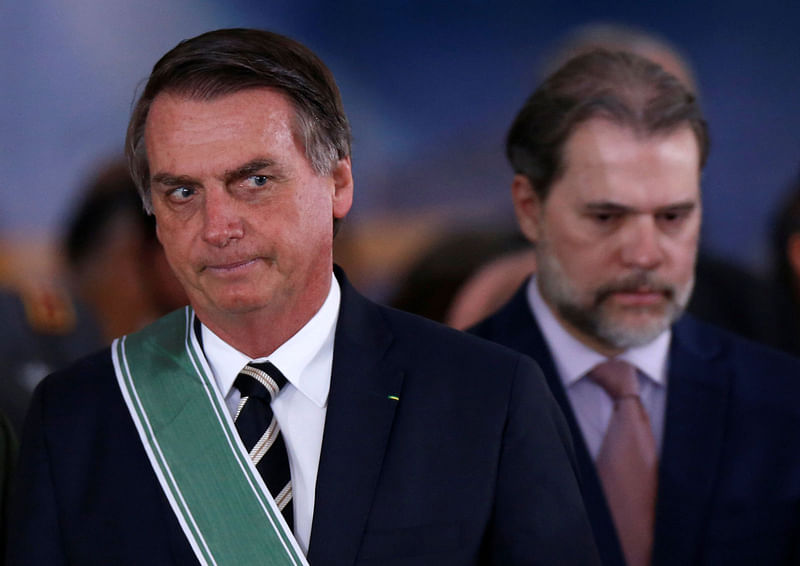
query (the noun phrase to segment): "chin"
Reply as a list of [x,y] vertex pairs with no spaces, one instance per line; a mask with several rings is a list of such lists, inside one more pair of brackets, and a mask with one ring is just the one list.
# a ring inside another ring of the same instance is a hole
[[262,309],[269,304],[269,301],[261,299],[255,299],[249,298],[247,299],[236,299],[223,304],[223,309],[233,314],[244,314]]
[[643,346],[651,342],[670,327],[673,320],[662,312],[657,315],[651,313],[647,316],[643,313],[638,316],[620,316],[607,318],[600,326],[598,332],[604,341],[617,348],[625,349],[633,347]]
[[258,310],[269,304],[268,298],[261,295],[229,294],[231,295],[211,297],[203,301],[207,308],[217,312],[234,315],[239,314],[244,314]]

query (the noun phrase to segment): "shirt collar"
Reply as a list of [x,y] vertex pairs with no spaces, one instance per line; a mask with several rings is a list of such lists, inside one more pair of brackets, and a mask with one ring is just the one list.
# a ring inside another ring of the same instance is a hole
[[[609,359],[588,347],[574,337],[562,326],[540,294],[535,276],[529,280],[527,288],[528,302],[539,325],[552,354],[559,375],[565,388],[576,382],[598,364]],[[667,370],[668,354],[671,337],[671,329],[667,329],[647,344],[626,350],[617,357],[634,365],[640,372],[659,385],[665,386],[667,381]]]
[[325,407],[330,387],[330,378],[332,369],[334,337],[341,297],[340,287],[336,278],[332,277],[330,290],[323,304],[317,312],[299,331],[267,357],[254,360],[224,341],[202,323],[201,327],[203,350],[222,394],[227,397],[240,370],[251,361],[270,361],[282,372],[289,382],[319,407]]

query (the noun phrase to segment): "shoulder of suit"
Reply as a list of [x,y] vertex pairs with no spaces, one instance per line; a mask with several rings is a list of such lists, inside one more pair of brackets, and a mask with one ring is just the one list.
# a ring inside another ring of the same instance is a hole
[[709,358],[716,358],[747,379],[774,380],[785,380],[790,383],[797,382],[800,386],[800,358],[765,344],[760,343],[689,315],[685,315],[673,328],[673,338],[681,348],[687,349],[702,357]]
[[388,307],[380,306],[386,319],[392,328],[396,337],[408,343],[424,344],[427,348],[436,349],[443,352],[448,351],[461,353],[468,358],[475,356],[495,356],[518,359],[521,353],[503,344],[476,334],[458,330],[440,323],[415,314]]
[[52,398],[61,400],[78,399],[78,405],[81,398],[87,399],[96,395],[102,397],[108,394],[109,389],[115,393],[119,393],[114,371],[112,356],[110,347],[106,346],[98,350],[78,358],[74,361],[61,367],[43,379],[39,386],[44,392],[45,388]]

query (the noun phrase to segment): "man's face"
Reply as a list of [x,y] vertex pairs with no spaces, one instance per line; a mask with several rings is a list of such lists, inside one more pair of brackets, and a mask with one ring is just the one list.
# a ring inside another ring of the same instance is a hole
[[555,183],[543,204],[520,175],[515,178],[514,193],[518,216],[524,231],[536,244],[538,286],[545,300],[568,331],[590,347],[610,356],[624,349],[649,343],[678,317],[688,301],[692,288],[700,225],[699,152],[696,138],[688,126],[666,134],[640,138],[631,130],[601,119],[593,119],[577,128],[565,145],[565,172]]
[[164,92],[153,101],[146,124],[145,139],[151,175],[153,207],[157,222],[157,232],[169,262],[187,292],[191,303],[204,322],[221,324],[232,316],[251,313],[312,313],[322,304],[331,280],[332,219],[346,216],[352,201],[352,182],[349,159],[339,161],[331,175],[316,175],[291,129],[295,112],[285,95],[271,89],[249,89],[207,101],[195,100]]

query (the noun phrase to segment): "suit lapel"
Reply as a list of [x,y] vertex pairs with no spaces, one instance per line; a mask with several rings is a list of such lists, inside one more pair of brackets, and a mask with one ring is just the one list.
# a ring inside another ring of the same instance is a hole
[[355,562],[376,488],[397,404],[390,396],[400,396],[403,376],[401,370],[383,361],[393,337],[376,308],[357,293],[338,269],[336,275],[342,286],[342,300],[335,338],[334,357],[330,392],[317,481],[315,505],[308,559],[311,564],[350,564]]
[[664,436],[660,466],[654,554],[654,564],[672,565],[694,563],[703,536],[702,527],[706,524],[714,488],[719,472],[721,453],[723,445],[730,384],[730,371],[722,363],[722,343],[715,334],[704,330],[690,316],[685,316],[674,328],[671,348]]
[[600,555],[604,566],[624,566],[623,556],[603,491],[592,460],[584,441],[583,436],[561,380],[555,366],[554,360],[544,337],[532,313],[527,300],[527,282],[515,295],[509,303],[495,315],[476,329],[477,333],[532,357],[541,367],[549,386],[567,421],[575,449],[578,472],[581,483],[581,490],[593,530]]

